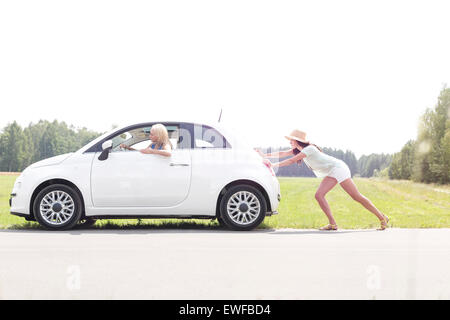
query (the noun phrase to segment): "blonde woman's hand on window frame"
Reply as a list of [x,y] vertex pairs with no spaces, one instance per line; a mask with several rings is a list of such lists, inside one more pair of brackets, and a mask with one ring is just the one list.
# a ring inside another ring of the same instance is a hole
[[137,150],[133,148],[128,146],[125,144],[120,144],[119,146],[120,148],[132,151],[136,151]]

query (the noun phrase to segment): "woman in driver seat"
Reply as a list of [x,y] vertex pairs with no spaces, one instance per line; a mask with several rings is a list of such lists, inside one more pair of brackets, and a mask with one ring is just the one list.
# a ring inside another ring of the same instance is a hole
[[[168,157],[172,156],[171,155],[172,147],[171,143],[169,139],[168,132],[166,128],[163,124],[156,124],[151,127],[149,137],[152,143],[148,147],[144,149],[138,150],[142,153],[147,154],[156,154]],[[125,149],[137,151],[137,150],[124,144],[120,144],[120,147]]]

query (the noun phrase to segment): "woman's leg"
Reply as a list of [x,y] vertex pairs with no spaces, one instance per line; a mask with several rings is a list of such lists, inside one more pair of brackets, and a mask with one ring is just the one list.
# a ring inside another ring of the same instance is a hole
[[361,194],[357,188],[357,187],[354,182],[351,178],[349,178],[341,183],[342,188],[356,201],[363,205],[364,207],[375,215],[381,220],[379,221],[384,221],[385,217],[373,204],[370,200]]
[[337,180],[333,178],[329,177],[325,177],[321,183],[315,195],[315,197],[319,204],[321,208],[327,216],[330,224],[336,225],[336,221],[335,221],[333,216],[329,205],[325,198],[326,194],[337,184]]

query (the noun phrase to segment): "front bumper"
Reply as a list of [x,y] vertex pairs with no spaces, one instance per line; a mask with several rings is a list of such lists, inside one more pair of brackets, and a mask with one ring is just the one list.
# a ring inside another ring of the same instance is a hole
[[18,208],[12,208],[13,206],[13,199],[16,198],[17,194],[16,193],[12,193],[10,196],[9,200],[9,204],[13,211],[10,211],[10,214],[24,218],[28,221],[35,221],[33,217],[28,214],[15,211]]

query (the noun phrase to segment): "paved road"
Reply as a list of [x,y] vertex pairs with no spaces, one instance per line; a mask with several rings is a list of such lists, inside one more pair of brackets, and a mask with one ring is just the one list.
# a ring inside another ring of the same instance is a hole
[[345,230],[329,233],[312,230],[275,230],[248,232],[232,232],[208,230],[81,230],[64,232],[22,231],[0,230],[0,298],[7,299],[25,298],[29,299],[88,298],[115,299],[119,298],[170,299],[353,299],[450,299],[450,229],[390,229],[384,232],[372,230]]

